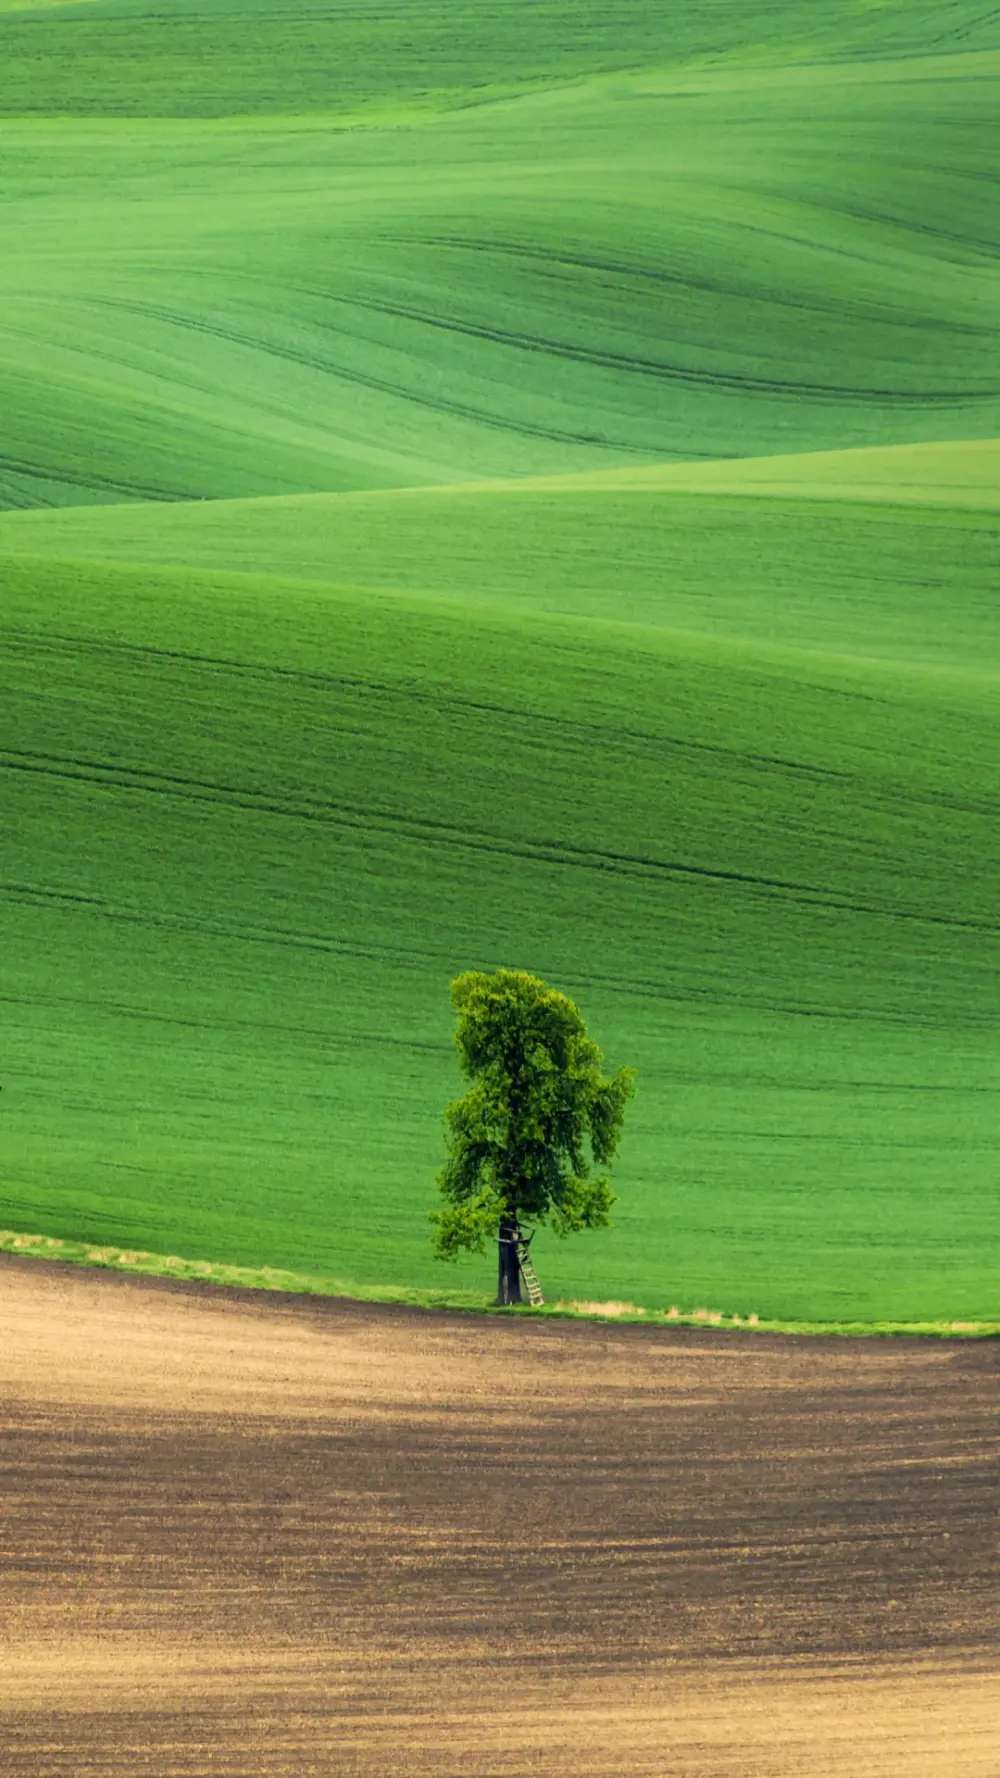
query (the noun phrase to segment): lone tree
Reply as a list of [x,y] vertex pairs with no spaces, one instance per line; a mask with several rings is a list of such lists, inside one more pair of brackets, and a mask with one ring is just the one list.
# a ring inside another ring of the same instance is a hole
[[635,1071],[624,1066],[609,1078],[602,1074],[603,1057],[574,1003],[531,974],[502,968],[495,973],[467,972],[452,982],[451,997],[459,1016],[456,1037],[462,1071],[472,1083],[466,1094],[446,1107],[448,1158],[437,1179],[447,1207],[431,1213],[436,1253],[451,1260],[462,1250],[484,1252],[486,1239],[496,1236],[499,1244],[499,1304],[521,1301],[518,1253],[520,1215],[551,1224],[558,1236],[607,1225],[614,1198],[606,1176],[590,1177],[590,1158],[603,1165],[617,1150],[626,1103],[635,1091]]

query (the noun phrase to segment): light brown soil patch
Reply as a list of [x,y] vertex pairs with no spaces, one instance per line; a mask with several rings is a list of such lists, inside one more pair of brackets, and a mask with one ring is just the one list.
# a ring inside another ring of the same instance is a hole
[[5,1778],[105,1775],[392,1778],[524,1778],[529,1772],[611,1778],[995,1778],[1000,1768],[1000,1554],[996,1535],[999,1353],[992,1344],[796,1340],[688,1329],[489,1320],[172,1285],[9,1258],[0,1263],[0,1471],[3,1477],[0,1766]]

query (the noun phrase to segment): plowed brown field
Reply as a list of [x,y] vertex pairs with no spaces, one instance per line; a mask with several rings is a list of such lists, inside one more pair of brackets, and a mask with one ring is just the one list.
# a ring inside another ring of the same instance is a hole
[[5,1258],[0,1264],[0,1462],[3,1480],[0,1768],[4,1778],[130,1774],[263,1778],[295,1775],[607,1778],[997,1778],[1000,1768],[999,1350],[991,1344],[835,1341],[453,1316],[170,1284]]

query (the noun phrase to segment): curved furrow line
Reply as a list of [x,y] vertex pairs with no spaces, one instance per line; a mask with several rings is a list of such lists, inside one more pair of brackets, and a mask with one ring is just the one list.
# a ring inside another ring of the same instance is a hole
[[450,823],[381,808],[317,799],[281,799],[237,785],[197,780],[86,761],[18,755],[6,748],[0,755],[0,769],[83,783],[111,791],[172,797],[182,801],[202,802],[285,820],[401,835],[425,843],[589,870],[643,877],[691,878],[718,885],[733,885],[799,899],[805,904],[870,916],[986,933],[1000,932],[1000,921],[985,921],[853,900],[814,885],[781,878],[557,841],[514,839],[507,836],[455,826]]
[[[326,300],[333,305],[404,319],[429,328],[529,353],[689,386],[779,397],[801,397],[824,403],[870,402],[903,409],[1000,400],[1000,379],[994,387],[908,390],[828,383],[718,371],[611,351],[495,326],[473,323],[404,304],[327,292]],[[288,347],[149,303],[108,296],[87,299],[91,306],[146,314],[173,325],[229,341],[437,411],[448,412],[495,427],[562,442],[584,444],[605,443],[614,449],[629,448],[591,433],[577,434],[537,427],[439,395],[432,396]]]
[[988,402],[1000,399],[1000,380],[991,388],[902,390],[858,385],[838,385],[715,371],[584,346],[484,324],[473,324],[406,305],[355,297],[331,296],[330,301],[417,322],[426,326],[524,351],[625,373],[704,388],[782,397],[795,396],[833,403],[866,402],[904,408],[950,406],[958,402]]
[[[0,898],[10,905],[86,913],[106,921],[127,926],[294,951],[309,951],[392,969],[432,964],[442,981],[454,967],[454,949],[446,944],[436,948],[379,941],[364,944],[337,934],[255,923],[226,921],[203,915],[115,903],[91,894],[44,885],[0,881]],[[594,990],[611,998],[650,1002],[658,1006],[701,1008],[734,1007],[838,1025],[844,1021],[893,1030],[952,1030],[957,1022],[991,1033],[996,1023],[993,1013],[965,1007],[959,1022],[950,1007],[946,1014],[915,1011],[911,1003],[894,1009],[883,997],[877,1003],[862,1003],[840,998],[834,1003],[821,1003],[794,996],[780,996],[731,977],[693,984],[678,982],[675,973],[644,977],[628,971],[612,976],[576,965],[565,971],[565,986],[574,992]],[[429,1044],[425,1048],[439,1052],[448,1046]],[[36,996],[22,1002],[27,1006],[39,1004]],[[247,1028],[258,1028],[256,1018]]]
[[[578,270],[595,271],[626,281],[632,279],[658,288],[692,290],[709,295],[764,302],[776,308],[923,332],[931,329],[970,338],[997,339],[998,324],[978,325],[944,313],[917,316],[897,308],[877,307],[849,298],[825,301],[813,296],[795,295],[772,285],[757,285],[748,279],[738,284],[731,280],[614,260],[554,246],[544,247],[521,241],[470,236],[381,234],[372,237],[373,242],[406,248],[417,244],[488,256],[493,253],[514,260],[564,267],[572,273]],[[863,215],[829,203],[823,206],[844,214]],[[891,223],[892,218],[873,216],[867,219]],[[326,296],[318,287],[308,293]]]
[[[631,720],[600,721],[458,694],[439,686],[428,689],[416,681],[401,682],[141,645],[23,631],[12,627],[4,631],[3,644],[11,656],[41,654],[69,660],[76,655],[135,662],[150,661],[188,665],[240,679],[360,695],[365,700],[375,697],[403,707],[422,705],[441,714],[467,714],[499,719],[526,732],[540,732],[556,743],[563,739],[601,745],[609,741],[634,743],[648,757],[705,756],[738,766],[817,783],[863,786],[867,794],[894,806],[943,808],[991,819],[1000,812],[998,799],[975,800],[955,792],[918,790],[872,771],[826,765],[785,755],[636,726]],[[883,700],[851,688],[839,691],[845,699],[879,706]]]
[[[438,391],[433,394],[343,364],[333,359],[325,359],[277,342],[153,304],[112,297],[86,298],[91,307],[122,310],[153,317],[171,326],[209,336],[324,374],[338,381],[374,391],[434,413],[447,414],[481,424],[490,429],[568,445],[602,445],[617,452],[631,453],[648,459],[651,450],[624,440],[605,438],[593,432],[580,433],[562,429],[534,425],[528,421],[458,401]],[[351,300],[331,297],[329,301],[346,303]]]
[[[439,688],[426,690],[417,681],[400,683],[234,659],[111,641],[104,642],[11,630],[4,630],[4,644],[10,654],[17,653],[11,644],[22,643],[27,653],[54,653],[65,659],[78,654],[124,660],[175,662],[223,672],[236,678],[286,681],[298,686],[373,695],[407,705],[422,704],[444,713],[474,713],[560,736],[605,741],[611,738],[639,743],[645,749],[708,755],[732,762],[803,776],[807,780],[856,782],[857,773],[782,756],[643,729],[628,723],[601,722],[531,709],[519,709],[516,705],[457,695]],[[971,812],[993,814],[993,805],[963,804]]]
[[[54,994],[19,995],[0,992],[0,1005],[29,1009],[40,1007],[69,1007],[154,1025],[162,1025],[187,1030],[252,1034],[267,1031],[281,1037],[301,1037],[319,1041],[329,1048],[360,1044],[371,1048],[440,1054],[449,1052],[449,1044],[410,1037],[402,1038],[386,1032],[336,1029],[256,1018],[252,1020],[229,1016],[208,1018],[163,1011],[151,1006],[80,995]],[[81,899],[80,905],[110,913],[97,898]],[[31,893],[51,901],[61,897],[37,889]],[[13,885],[0,885],[0,895],[13,894]],[[17,892],[22,898],[29,893],[26,886],[19,886]]]
[[[106,492],[120,494],[137,500],[154,501],[184,500],[184,496],[170,490],[136,481],[108,477],[89,467],[85,470],[74,470],[61,464],[53,464],[48,467],[2,453],[0,457],[0,471],[23,476],[32,480],[55,482],[84,489],[99,488]],[[44,501],[39,504],[52,504]]]

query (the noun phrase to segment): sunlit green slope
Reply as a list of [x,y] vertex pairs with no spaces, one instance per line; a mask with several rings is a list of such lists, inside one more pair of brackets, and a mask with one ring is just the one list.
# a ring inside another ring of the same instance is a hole
[[533,478],[533,489],[623,490],[632,489],[766,496],[773,499],[795,496],[805,499],[967,508],[994,512],[1000,509],[1000,438],[981,439],[749,458],[729,458],[709,462],[665,463],[555,478]]
[[[229,1260],[335,1270],[367,1282],[439,1282],[422,1224],[440,1143],[436,1112],[456,1086],[446,985],[458,968],[505,962],[536,969],[579,997],[612,1058],[636,1062],[643,1078],[618,1179],[623,1197],[612,1236],[544,1250],[544,1281],[554,1292],[840,1318],[988,1315],[996,1298],[997,920],[1000,663],[990,591],[997,562],[996,513],[660,493],[627,533],[614,491],[592,490],[572,508],[585,542],[575,553],[558,491],[465,491],[443,514],[437,492],[228,507],[79,513],[79,555],[121,536],[121,554],[186,549],[202,566],[151,567],[7,556],[3,716],[7,1042],[2,1214],[17,1225]],[[727,497],[749,560],[768,542],[785,578],[759,567],[742,593],[712,540],[725,531]],[[0,529],[0,550],[26,539],[69,547],[71,514],[10,516]],[[339,573],[346,555],[386,590],[318,584],[324,536]],[[913,665],[862,658],[904,636],[910,590]],[[681,531],[698,584],[677,588],[668,545]],[[298,534],[307,581],[274,572]],[[330,522],[370,503],[375,529]],[[412,555],[409,591],[394,577]]]
[[444,489],[0,515],[0,552],[259,573],[386,592],[405,591],[532,613],[552,612],[896,660],[989,669],[1000,665],[1000,447],[993,442],[723,463]]
[[8,505],[273,494],[608,468],[648,462],[992,435],[1000,431],[997,133],[1000,26],[971,5],[842,9],[800,5],[448,6],[223,10],[201,0],[165,14],[133,3],[0,13],[0,145],[5,199],[0,222],[0,498]]

